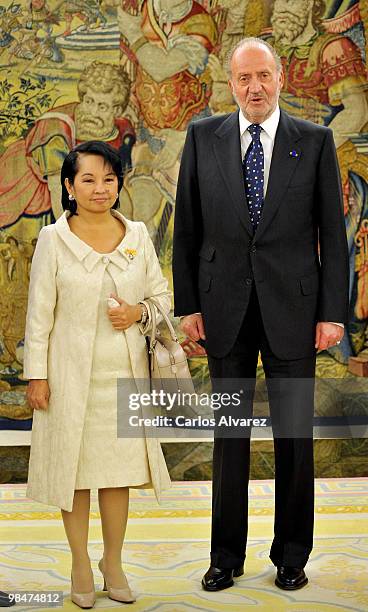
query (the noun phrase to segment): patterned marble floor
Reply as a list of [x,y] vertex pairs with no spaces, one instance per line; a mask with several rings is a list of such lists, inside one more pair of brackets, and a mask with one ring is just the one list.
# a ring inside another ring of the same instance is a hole
[[[134,612],[242,611],[248,606],[263,612],[297,612],[368,611],[368,478],[316,480],[316,515],[315,546],[308,565],[309,586],[293,593],[278,590],[274,585],[274,569],[268,557],[273,527],[274,481],[252,481],[250,487],[250,528],[245,577],[237,580],[234,588],[218,593],[207,593],[200,588],[200,579],[208,564],[209,548],[211,488],[209,482],[176,482],[165,496],[161,507],[156,503],[152,492],[145,490],[132,490],[129,521],[124,554],[124,567],[138,600],[128,608]],[[70,558],[59,511],[25,499],[25,485],[0,485],[0,589],[64,591],[63,611],[79,610],[69,599]],[[89,550],[94,569],[96,588],[101,589],[101,577],[96,566],[102,550],[98,508],[94,494],[92,507]],[[95,608],[102,611],[122,607],[99,591]],[[13,610],[34,611],[40,608],[18,605]]]

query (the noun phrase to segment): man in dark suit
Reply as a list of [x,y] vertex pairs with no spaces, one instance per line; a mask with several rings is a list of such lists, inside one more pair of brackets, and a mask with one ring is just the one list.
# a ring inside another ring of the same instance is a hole
[[[276,586],[289,590],[301,588],[308,582],[304,569],[312,548],[314,485],[312,424],[313,416],[313,387],[316,353],[341,341],[348,312],[348,256],[339,173],[331,130],[291,116],[279,110],[278,100],[284,79],[280,60],[273,48],[261,39],[241,40],[229,56],[229,84],[240,111],[223,116],[215,116],[194,122],[189,126],[179,174],[175,218],[173,265],[175,302],[175,314],[182,317],[181,328],[191,340],[205,341],[213,387],[221,380],[239,378],[255,379],[259,350],[269,387],[271,379],[286,379],[295,392],[290,403],[269,397],[275,449],[275,531],[270,557],[277,569]],[[204,589],[214,591],[232,586],[234,578],[243,574],[247,532],[247,495],[250,447],[249,437],[214,435],[211,565],[202,581]],[[278,434],[276,424],[294,417],[294,411],[302,420],[307,435]],[[294,386],[291,381],[312,380],[312,386]]]

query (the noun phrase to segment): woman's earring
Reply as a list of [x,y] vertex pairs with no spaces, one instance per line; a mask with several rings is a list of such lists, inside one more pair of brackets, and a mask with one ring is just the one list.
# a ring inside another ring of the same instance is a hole
[[74,196],[70,193],[69,196],[68,195],[70,201],[74,200]]

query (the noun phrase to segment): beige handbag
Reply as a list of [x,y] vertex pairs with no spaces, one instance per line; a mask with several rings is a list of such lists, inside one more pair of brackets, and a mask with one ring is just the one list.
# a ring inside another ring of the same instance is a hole
[[[189,393],[195,393],[193,382],[188,366],[186,354],[179,342],[174,329],[168,317],[159,304],[154,298],[149,298],[143,302],[149,305],[151,324],[151,333],[149,339],[149,361],[151,381],[151,388],[158,391],[162,388],[165,392],[172,393],[176,392]],[[161,335],[157,328],[156,307],[162,317],[170,333],[170,339]]]

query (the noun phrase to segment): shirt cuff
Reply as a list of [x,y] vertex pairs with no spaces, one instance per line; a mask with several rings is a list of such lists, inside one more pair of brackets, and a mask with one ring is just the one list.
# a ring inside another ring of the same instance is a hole
[[[185,315],[179,316],[180,322],[184,317],[188,316],[192,316],[188,314],[189,315]],[[196,314],[200,315],[203,313],[199,312],[196,312],[198,313],[190,313],[192,314]]]

